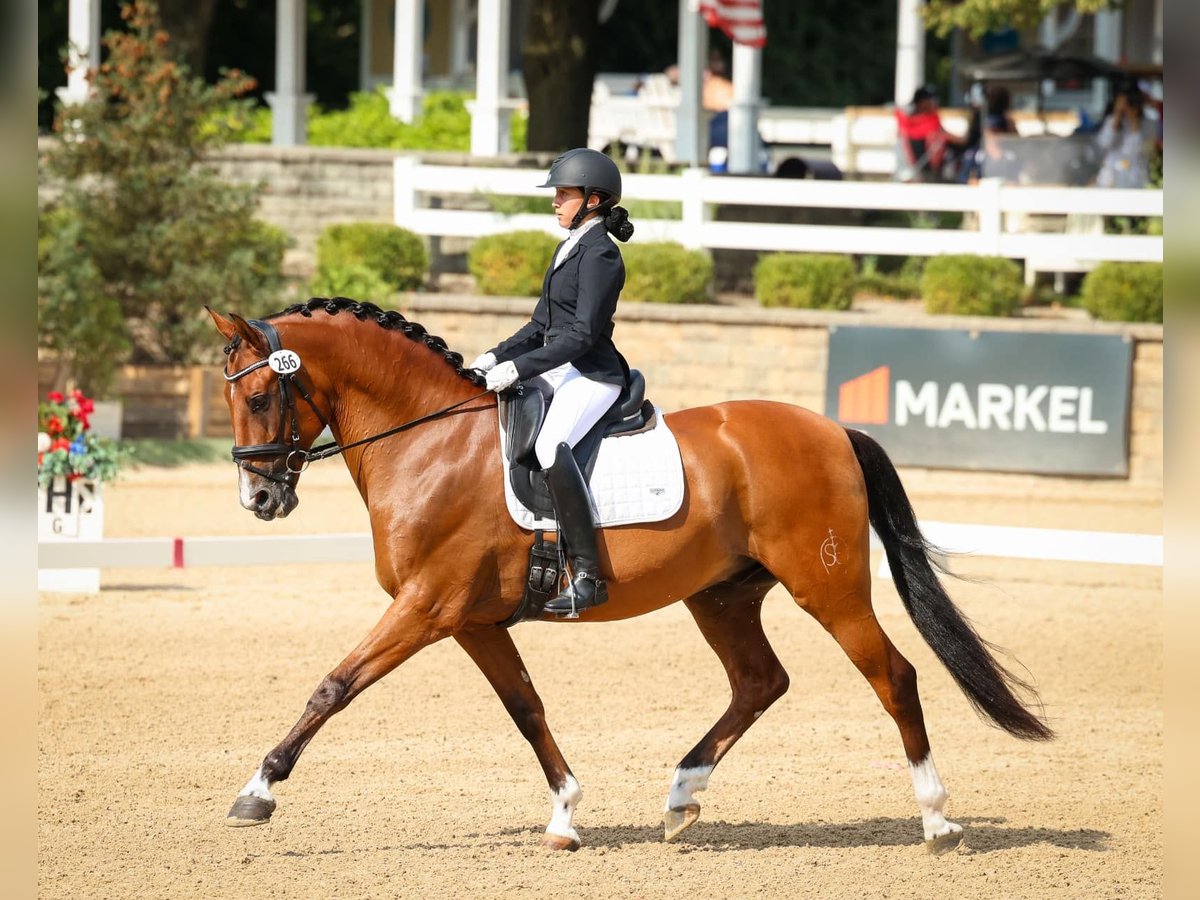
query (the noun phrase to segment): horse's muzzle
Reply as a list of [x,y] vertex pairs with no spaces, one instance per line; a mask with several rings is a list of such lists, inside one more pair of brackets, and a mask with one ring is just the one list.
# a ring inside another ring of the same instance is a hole
[[255,477],[254,482],[242,495],[242,505],[264,521],[270,521],[277,518],[284,518],[299,504],[298,496],[292,486]]

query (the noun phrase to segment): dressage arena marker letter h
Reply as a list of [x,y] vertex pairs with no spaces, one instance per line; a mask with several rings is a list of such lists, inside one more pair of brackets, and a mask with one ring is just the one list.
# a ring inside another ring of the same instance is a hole
[[[103,483],[80,480],[69,480],[64,476],[58,476],[45,488],[38,488],[38,545],[81,542],[98,542],[102,539],[104,506],[103,497]],[[67,568],[38,568],[38,591],[82,593],[98,593],[100,589],[100,570],[95,567],[71,567]]]

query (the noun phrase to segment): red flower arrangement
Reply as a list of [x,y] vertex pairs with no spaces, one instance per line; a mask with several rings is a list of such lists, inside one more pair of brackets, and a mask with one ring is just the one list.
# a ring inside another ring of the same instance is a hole
[[77,389],[69,397],[58,391],[48,392],[46,400],[38,406],[38,480],[41,487],[47,486],[55,477],[65,477],[69,480],[84,479],[95,481],[108,481],[115,477],[127,452],[117,442],[98,437],[91,432],[91,416],[95,410],[94,401]]

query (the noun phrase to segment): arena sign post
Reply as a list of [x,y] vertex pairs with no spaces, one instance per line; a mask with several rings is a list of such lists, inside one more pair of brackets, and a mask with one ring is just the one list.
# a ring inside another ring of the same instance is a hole
[[1132,372],[1132,342],[1125,336],[1084,334],[1038,334],[957,330],[850,327],[831,330],[826,385],[826,412],[838,422],[866,430],[884,445],[896,463],[933,467],[1064,474],[1126,476]]

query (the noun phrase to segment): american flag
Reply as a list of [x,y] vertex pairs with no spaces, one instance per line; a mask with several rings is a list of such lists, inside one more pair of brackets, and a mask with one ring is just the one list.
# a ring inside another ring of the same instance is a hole
[[718,27],[734,42],[761,49],[766,44],[766,30],[762,15],[761,0],[700,0],[700,11],[710,27]]

